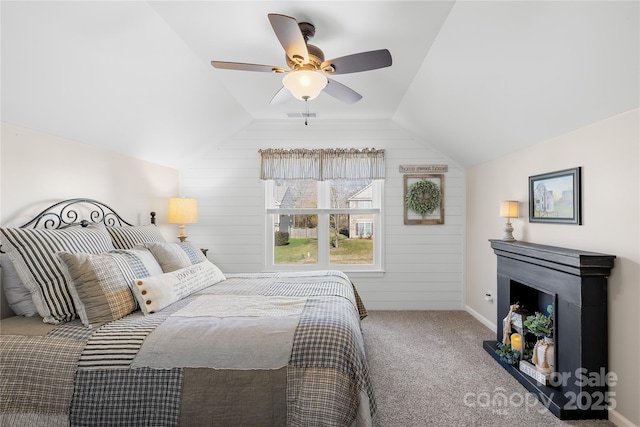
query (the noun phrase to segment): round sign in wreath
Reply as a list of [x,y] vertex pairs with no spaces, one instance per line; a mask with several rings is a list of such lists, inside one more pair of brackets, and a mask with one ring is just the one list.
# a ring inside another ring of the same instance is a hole
[[438,184],[428,180],[423,179],[413,184],[408,188],[406,198],[406,206],[413,211],[423,216],[434,211],[441,204],[441,192]]

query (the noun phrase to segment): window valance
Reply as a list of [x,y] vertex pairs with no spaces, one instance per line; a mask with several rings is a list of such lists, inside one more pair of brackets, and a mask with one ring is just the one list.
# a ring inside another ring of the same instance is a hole
[[260,179],[264,180],[283,179],[308,179],[320,181],[335,179],[385,179],[384,150],[370,149],[352,149],[260,149],[261,158],[261,166]]

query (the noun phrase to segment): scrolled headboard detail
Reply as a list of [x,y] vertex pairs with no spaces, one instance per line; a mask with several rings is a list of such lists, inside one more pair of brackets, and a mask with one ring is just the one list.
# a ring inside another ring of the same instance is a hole
[[[29,221],[18,228],[26,228],[64,229],[75,226],[87,227],[92,224],[101,223],[107,226],[132,226],[132,224],[126,221],[109,206],[97,200],[84,198],[74,198],[65,200],[54,204],[48,207]],[[83,216],[78,212],[81,209],[86,212]]]
[[[38,214],[32,219],[17,228],[46,229],[65,229],[76,226],[85,227],[94,224],[103,224],[109,227],[134,226],[134,225],[125,220],[109,206],[97,200],[85,198],[74,198],[58,202],[48,207]],[[150,212],[151,224],[156,224],[156,212]],[[2,249],[2,245],[0,243],[0,253],[5,253]]]

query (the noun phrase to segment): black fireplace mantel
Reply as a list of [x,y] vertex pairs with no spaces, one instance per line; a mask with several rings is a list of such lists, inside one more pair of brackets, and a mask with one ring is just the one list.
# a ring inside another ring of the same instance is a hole
[[[497,341],[484,341],[484,348],[560,419],[607,419],[608,386],[604,382],[585,381],[585,378],[599,378],[608,372],[607,283],[616,256],[604,254],[517,241],[490,240],[491,246],[498,258],[497,269],[497,310],[498,318]],[[556,379],[565,376],[563,381],[556,381],[551,385],[543,385],[520,371],[517,367],[501,362],[495,351],[497,342],[503,342],[502,320],[508,314],[510,305],[517,302],[524,303],[528,308],[544,312],[542,304],[553,303],[555,362]]]
[[611,255],[552,246],[516,241],[511,242],[500,240],[490,240],[491,246],[499,257],[507,257],[524,261],[528,263],[535,264],[545,267],[566,272],[578,276],[609,276],[611,269],[613,268],[615,256]]

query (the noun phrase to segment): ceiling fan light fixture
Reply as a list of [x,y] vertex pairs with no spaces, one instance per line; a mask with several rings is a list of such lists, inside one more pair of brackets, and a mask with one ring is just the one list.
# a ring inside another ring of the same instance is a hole
[[284,75],[283,82],[284,87],[288,89],[295,98],[302,100],[310,100],[315,99],[326,86],[328,84],[328,80],[326,76],[320,72],[308,70],[297,70]]
[[213,67],[223,69],[262,72],[284,73],[284,77],[282,81],[283,85],[271,100],[271,104],[283,103],[290,98],[290,94],[297,99],[307,101],[314,99],[323,91],[328,95],[348,104],[352,104],[361,100],[362,96],[347,86],[327,77],[332,75],[355,73],[387,67],[392,65],[391,53],[386,49],[362,52],[325,60],[324,52],[318,47],[308,43],[309,39],[315,35],[315,28],[313,24],[306,22],[297,22],[295,18],[277,13],[269,13],[268,17],[277,38],[284,49],[287,68],[277,66],[223,61],[210,61]]

